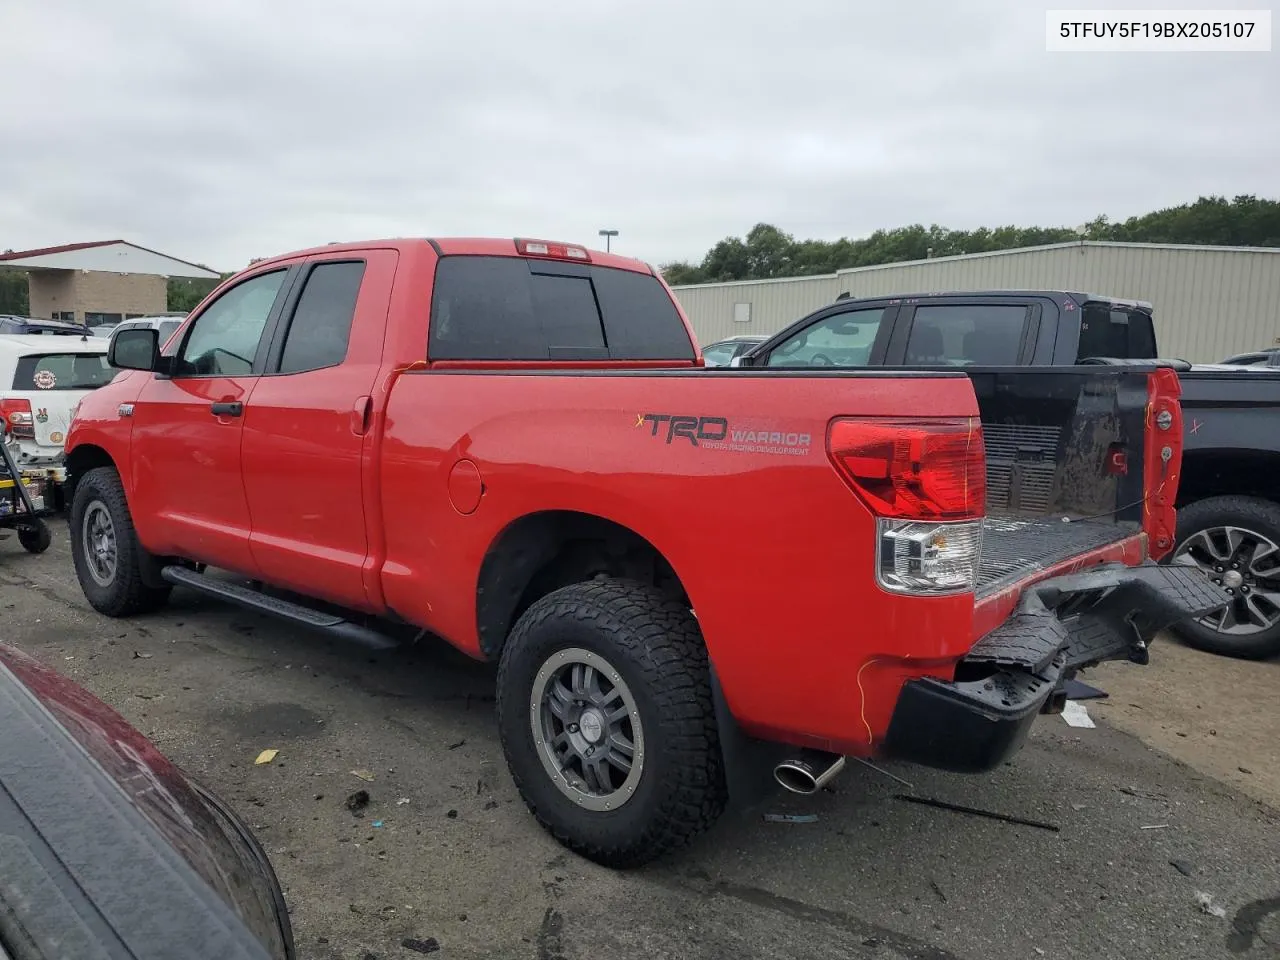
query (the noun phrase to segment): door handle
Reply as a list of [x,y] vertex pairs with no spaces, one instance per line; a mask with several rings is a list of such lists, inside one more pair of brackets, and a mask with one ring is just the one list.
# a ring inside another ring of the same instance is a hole
[[355,402],[351,414],[351,427],[352,433],[358,436],[362,436],[368,431],[372,409],[372,398],[368,395],[359,397]]
[[211,403],[210,408],[212,415],[219,417],[225,416],[238,417],[242,415],[243,411],[243,403],[238,401],[232,401],[228,402],[215,402]]

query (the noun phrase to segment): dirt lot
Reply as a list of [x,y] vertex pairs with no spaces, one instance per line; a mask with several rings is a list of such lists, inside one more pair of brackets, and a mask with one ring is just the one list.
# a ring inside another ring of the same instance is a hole
[[[772,825],[755,815],[725,822],[685,855],[635,873],[611,873],[575,858],[543,834],[524,810],[504,769],[494,729],[490,672],[433,643],[377,657],[182,593],[163,614],[131,622],[106,621],[84,605],[67,556],[65,528],[58,522],[51,552],[29,558],[10,540],[0,545],[0,610],[4,637],[91,688],[246,815],[273,857],[291,905],[301,957],[321,960],[413,957],[403,939],[435,937],[444,958],[864,958],[936,960],[1060,957],[1280,957],[1280,699],[1280,664],[1239,664],[1161,643],[1151,669],[1111,666],[1092,678],[1114,694],[1109,704],[1090,704],[1098,729],[1073,729],[1058,718],[1042,718],[1017,761],[987,776],[965,778],[894,764],[909,788],[856,764],[841,776],[835,795],[779,800],[768,811],[817,813],[818,823]],[[1058,832],[970,817],[900,801],[898,793],[939,798],[1054,823]],[[374,799],[359,819],[344,809],[344,797],[366,785]],[[253,757],[268,746],[281,751],[275,765],[254,766]],[[1227,911],[1222,919],[1198,908],[1199,891]],[[365,785],[350,773],[363,767],[377,778]]]

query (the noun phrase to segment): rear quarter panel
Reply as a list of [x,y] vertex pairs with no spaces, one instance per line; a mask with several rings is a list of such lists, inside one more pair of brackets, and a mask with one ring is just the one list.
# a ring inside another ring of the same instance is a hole
[[[943,675],[972,642],[973,595],[928,599],[896,597],[877,588],[874,572],[875,521],[835,472],[826,454],[826,428],[835,415],[977,415],[974,392],[964,375],[861,373],[784,375],[738,370],[624,374],[430,371],[405,373],[395,383],[386,407],[380,486],[387,548],[382,583],[388,607],[479,657],[475,588],[484,554],[505,527],[525,515],[550,510],[579,511],[612,520],[643,536],[669,560],[691,600],[731,709],[748,730],[795,739],[799,730],[815,745],[870,746],[871,729],[884,729],[902,678],[935,668]],[[462,514],[449,499],[449,473],[464,459],[474,464],[484,484],[479,507]],[[671,416],[701,418],[702,438],[671,429]]]

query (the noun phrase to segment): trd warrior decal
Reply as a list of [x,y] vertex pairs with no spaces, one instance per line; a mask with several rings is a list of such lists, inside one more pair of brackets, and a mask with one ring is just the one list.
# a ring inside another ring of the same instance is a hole
[[662,439],[668,446],[679,438],[698,448],[737,452],[800,456],[808,455],[811,445],[811,434],[773,421],[735,421],[732,426],[726,417],[644,413],[636,415],[635,428],[649,427],[649,436]]

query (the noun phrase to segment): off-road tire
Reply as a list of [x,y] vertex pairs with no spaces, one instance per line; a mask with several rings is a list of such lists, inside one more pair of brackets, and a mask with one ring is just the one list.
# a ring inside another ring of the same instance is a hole
[[45,522],[40,522],[29,526],[18,528],[18,538],[22,547],[29,552],[35,554],[43,553],[48,550],[52,542],[51,530]]
[[[727,790],[713,704],[707,653],[696,622],[686,604],[667,597],[654,588],[631,580],[600,579],[562,587],[537,600],[519,619],[503,647],[497,679],[497,708],[501,742],[515,785],[536,819],[564,846],[593,861],[611,868],[634,868],[684,846],[708,829],[725,810]],[[595,812],[580,808],[557,787],[545,769],[531,730],[531,694],[537,673],[554,653],[569,648],[582,648],[603,657],[621,675],[635,700],[643,731],[644,766],[632,797],[615,810]]]
[[[86,598],[95,610],[110,617],[123,617],[155,610],[167,602],[172,587],[151,587],[144,582],[143,565],[153,561],[138,541],[121,481],[115,469],[108,466],[91,469],[76,483],[70,516],[71,553],[78,578]],[[109,585],[101,585],[90,575],[84,549],[83,525],[88,508],[97,501],[105,506],[115,532],[116,544],[116,572]]]
[[[1169,562],[1185,541],[1198,532],[1215,527],[1233,526],[1255,531],[1280,545],[1280,506],[1268,500],[1244,496],[1220,496],[1194,502],[1178,509],[1176,546],[1165,562]],[[1253,634],[1237,635],[1222,633],[1195,620],[1173,625],[1173,632],[1192,647],[1211,653],[1245,659],[1262,659],[1280,655],[1280,622]]]

